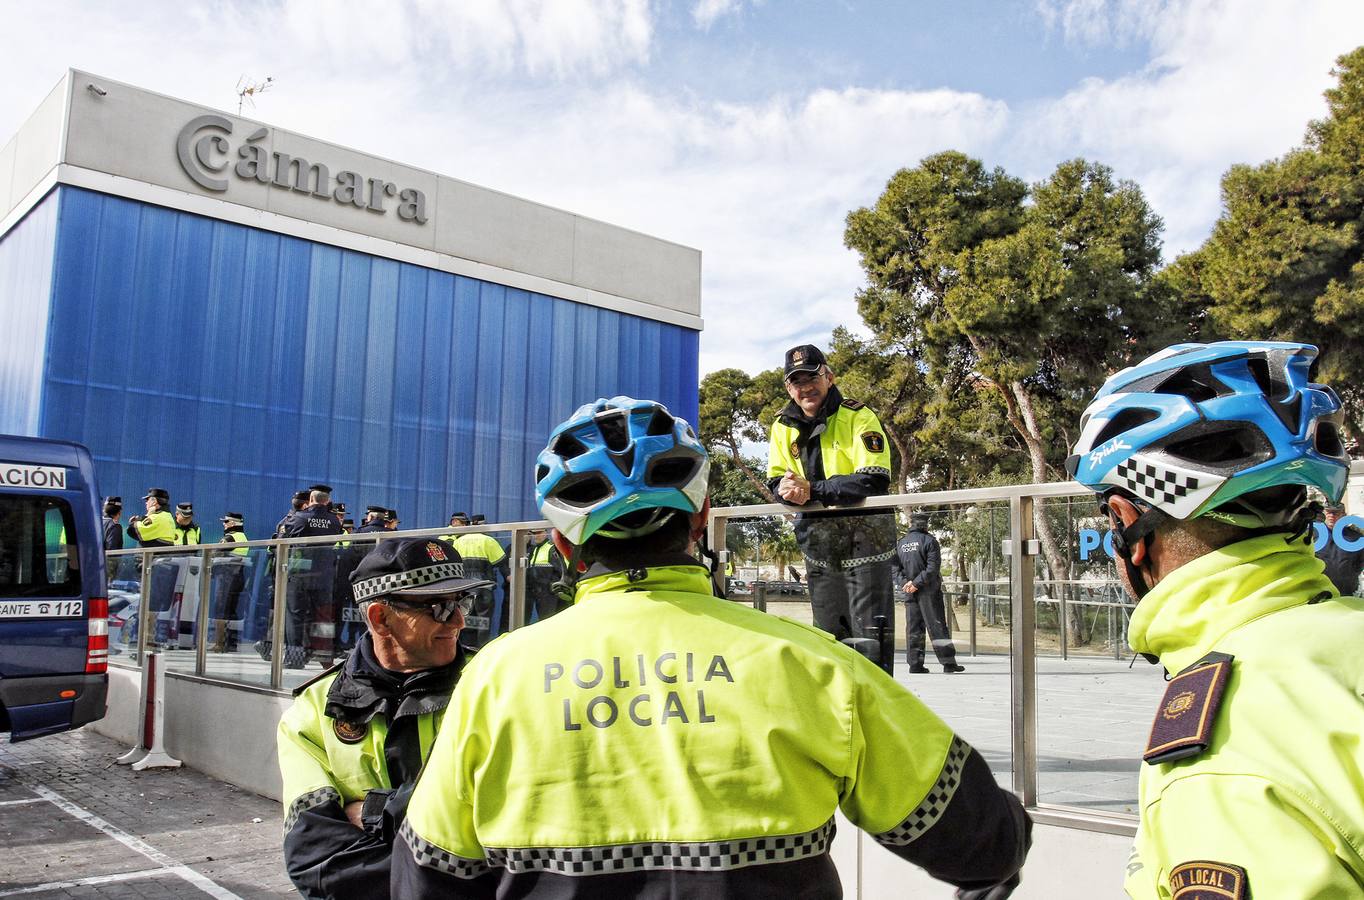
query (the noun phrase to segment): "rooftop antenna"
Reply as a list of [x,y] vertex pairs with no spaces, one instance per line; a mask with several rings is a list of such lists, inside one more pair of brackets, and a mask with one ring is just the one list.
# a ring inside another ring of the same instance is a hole
[[244,73],[239,79],[236,92],[239,98],[237,115],[241,115],[244,103],[249,102],[254,109],[254,96],[270,89],[273,84],[273,78],[269,76],[262,82],[254,83]]

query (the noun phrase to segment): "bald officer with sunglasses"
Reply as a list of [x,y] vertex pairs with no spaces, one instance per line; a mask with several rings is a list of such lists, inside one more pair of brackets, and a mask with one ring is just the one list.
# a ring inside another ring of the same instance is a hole
[[467,577],[458,552],[444,541],[422,539],[386,541],[364,556],[350,579],[366,632],[347,661],[300,687],[278,728],[278,755],[283,779],[284,853],[287,871],[302,897],[388,897],[390,849],[414,782],[430,750],[453,689],[470,652],[458,639],[476,590],[490,586],[488,581]]

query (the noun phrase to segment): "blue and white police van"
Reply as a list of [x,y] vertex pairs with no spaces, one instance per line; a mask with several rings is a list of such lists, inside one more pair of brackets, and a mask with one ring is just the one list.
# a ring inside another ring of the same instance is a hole
[[92,458],[86,447],[70,442],[0,435],[0,733],[8,732],[13,742],[66,731],[104,717],[107,692],[108,627],[101,511]]

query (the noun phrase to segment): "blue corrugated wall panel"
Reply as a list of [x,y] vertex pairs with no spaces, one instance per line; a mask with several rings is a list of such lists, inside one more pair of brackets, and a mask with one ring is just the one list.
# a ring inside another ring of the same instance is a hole
[[50,301],[59,200],[50,193],[0,239],[0,319],[3,323],[3,336],[0,340],[0,433],[38,435],[42,392],[42,373],[47,351]]
[[216,520],[225,509],[246,513],[248,535],[265,538],[298,488],[324,481],[358,514],[370,503],[398,508],[404,527],[442,526],[456,509],[504,521],[535,517],[531,471],[550,428],[584,401],[619,394],[657,398],[694,423],[697,411],[698,333],[692,330],[429,269],[65,186],[22,224],[55,245],[50,309],[51,347],[46,359],[38,433],[82,441],[92,447],[105,491],[138,498],[150,485],[167,488],[175,501],[193,500],[208,537],[218,535]]

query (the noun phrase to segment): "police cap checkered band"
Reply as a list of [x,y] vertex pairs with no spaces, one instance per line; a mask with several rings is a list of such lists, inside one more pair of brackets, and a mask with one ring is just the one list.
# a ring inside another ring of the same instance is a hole
[[465,566],[459,553],[449,544],[433,538],[383,542],[365,556],[356,568],[351,578],[355,599],[359,602],[390,594],[445,594],[492,586],[490,581],[465,577]]

